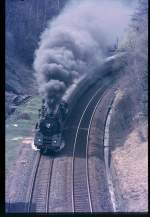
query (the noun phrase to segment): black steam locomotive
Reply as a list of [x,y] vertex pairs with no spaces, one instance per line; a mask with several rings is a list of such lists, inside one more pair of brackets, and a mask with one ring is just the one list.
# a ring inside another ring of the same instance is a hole
[[39,109],[39,120],[36,124],[35,130],[34,145],[35,145],[37,149],[39,149],[41,153],[45,154],[51,152],[59,152],[65,145],[65,143],[62,135],[62,131],[64,123],[67,113],[68,109],[67,108],[67,103],[64,102],[60,103],[55,112],[50,113],[47,108],[45,104],[45,101],[43,100],[41,109]]
[[[109,75],[110,71],[115,72],[115,74],[122,68],[123,64],[122,57],[125,57],[126,53],[127,52],[121,52],[117,54],[116,54],[105,59],[105,61],[101,65],[99,69],[100,70],[94,73],[96,74],[89,74],[88,76],[85,74],[82,76],[75,82],[69,87],[64,95],[61,99],[61,102],[55,110],[56,111],[50,112],[48,111],[44,100],[42,106],[42,107],[39,111],[39,120],[36,125],[36,129],[34,141],[34,145],[42,152],[40,153],[46,153],[49,151],[54,152],[58,152],[64,147],[65,143],[63,137],[62,130],[63,132],[65,122],[67,118],[70,114],[72,110],[73,106],[74,107],[78,100],[84,92],[100,79],[101,79],[107,75]],[[114,63],[117,61],[117,64]]]

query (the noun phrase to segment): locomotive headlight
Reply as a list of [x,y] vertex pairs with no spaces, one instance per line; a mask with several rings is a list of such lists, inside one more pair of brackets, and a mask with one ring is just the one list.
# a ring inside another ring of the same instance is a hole
[[45,125],[47,126],[45,127],[50,128],[50,125],[52,124],[49,123]]
[[57,143],[57,141],[55,140],[52,142]]
[[42,139],[38,139],[39,143],[41,140]]

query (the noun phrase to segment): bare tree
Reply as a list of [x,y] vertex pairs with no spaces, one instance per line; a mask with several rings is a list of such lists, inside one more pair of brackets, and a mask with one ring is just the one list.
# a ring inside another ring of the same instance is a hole
[[57,7],[59,11],[60,9],[60,0],[57,0]]
[[127,32],[125,41],[123,45],[123,47],[128,53],[127,60],[127,64],[125,68],[126,80],[126,90],[130,92],[137,108],[138,112],[143,114],[147,116],[147,109],[148,83],[148,30],[148,1],[146,0],[140,0],[135,12],[133,15],[130,25]]

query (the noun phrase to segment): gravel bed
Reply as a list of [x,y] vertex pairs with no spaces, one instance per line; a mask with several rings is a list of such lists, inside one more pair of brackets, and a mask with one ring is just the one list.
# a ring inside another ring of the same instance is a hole
[[54,159],[53,168],[51,182],[50,192],[49,205],[49,212],[72,212],[72,199],[71,195],[72,185],[72,178],[71,174],[72,168],[71,169],[72,162],[72,158],[66,157],[57,157]]

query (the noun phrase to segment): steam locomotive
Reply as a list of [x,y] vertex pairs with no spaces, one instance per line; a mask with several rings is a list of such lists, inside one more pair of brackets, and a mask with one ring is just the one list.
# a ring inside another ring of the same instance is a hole
[[45,104],[45,102],[43,99],[41,109],[39,109],[39,119],[37,123],[36,122],[35,131],[34,144],[37,149],[39,149],[42,154],[45,154],[51,152],[59,152],[65,145],[65,143],[62,135],[62,131],[64,123],[67,113],[68,109],[67,108],[67,103],[63,102],[61,102],[55,111],[56,112],[48,112],[48,110]]
[[[66,92],[62,98],[60,103],[57,107],[54,112],[49,112],[47,108],[44,100],[43,100],[41,109],[39,111],[39,119],[37,123],[36,122],[35,133],[34,144],[37,149],[39,149],[41,153],[54,152],[59,152],[65,145],[62,132],[64,128],[64,125],[71,112],[73,107],[74,107],[78,100],[85,91],[98,80],[110,73],[110,69],[111,70],[115,71],[115,73],[121,69],[123,64],[121,58],[125,56],[126,52],[121,52],[119,53],[111,56],[105,59],[98,72],[94,74],[92,74],[88,76],[85,74],[82,76],[68,88]],[[117,62],[117,64],[113,63]],[[113,69],[111,69],[112,67],[113,65]]]

